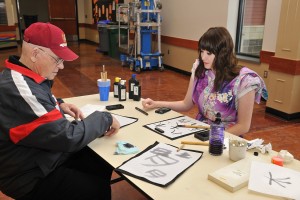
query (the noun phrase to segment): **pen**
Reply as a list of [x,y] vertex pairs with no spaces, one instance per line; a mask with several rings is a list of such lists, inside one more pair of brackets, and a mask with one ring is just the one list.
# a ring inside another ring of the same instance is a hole
[[155,130],[161,133],[165,133],[163,132],[165,131],[159,128],[155,127]]
[[207,146],[209,145],[209,142],[204,142],[198,141],[200,142],[188,141],[181,141],[181,144],[198,145],[202,145]]
[[135,107],[135,109],[142,113],[146,115],[147,115],[149,114],[145,111],[137,107]]
[[209,126],[199,125],[178,125],[178,127],[192,128],[197,128],[206,129],[210,129],[210,127]]

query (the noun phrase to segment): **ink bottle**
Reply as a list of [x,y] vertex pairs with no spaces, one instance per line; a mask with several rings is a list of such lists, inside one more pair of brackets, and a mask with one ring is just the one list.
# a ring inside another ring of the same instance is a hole
[[136,83],[133,87],[133,100],[136,101],[140,101],[141,95],[141,84],[140,86],[139,81],[136,81]]
[[128,84],[129,95],[129,99],[133,99],[133,88],[136,84],[137,80],[136,79],[136,74],[132,74],[132,77],[129,79]]
[[126,101],[126,86],[125,84],[126,80],[121,80],[120,82],[118,94],[119,101]]
[[215,121],[211,124],[210,128],[209,141],[209,153],[212,155],[217,156],[222,155],[223,151],[224,137],[224,126],[221,120],[221,114],[217,112]]
[[115,77],[114,88],[114,97],[117,98],[118,98],[118,95],[119,91],[118,93],[119,89],[119,86],[121,78],[117,77]]

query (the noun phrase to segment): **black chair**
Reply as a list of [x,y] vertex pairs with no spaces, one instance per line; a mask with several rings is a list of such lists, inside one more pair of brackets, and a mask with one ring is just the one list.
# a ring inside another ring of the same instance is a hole
[[33,23],[37,22],[38,20],[38,15],[23,15],[24,23],[25,24],[25,28],[27,28]]

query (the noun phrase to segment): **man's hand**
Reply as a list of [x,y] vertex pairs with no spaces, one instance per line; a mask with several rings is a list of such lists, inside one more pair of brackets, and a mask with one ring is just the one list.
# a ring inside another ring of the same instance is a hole
[[109,130],[103,135],[107,136],[111,136],[115,134],[119,131],[120,127],[120,123],[119,122],[116,118],[112,116],[113,121],[111,126]]
[[68,114],[76,119],[76,120],[80,118],[81,120],[84,119],[84,116],[80,109],[76,106],[72,104],[68,103],[62,103],[61,102],[60,107],[64,112],[66,114]]

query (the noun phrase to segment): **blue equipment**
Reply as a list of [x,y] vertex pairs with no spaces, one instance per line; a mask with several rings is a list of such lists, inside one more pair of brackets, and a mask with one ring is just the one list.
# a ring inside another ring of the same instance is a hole
[[[131,70],[139,73],[147,68],[151,69],[154,67],[158,68],[160,71],[164,71],[164,68],[162,64],[161,41],[161,19],[160,15],[162,4],[157,0],[137,0],[128,4],[119,4],[118,14],[119,20],[119,43],[120,59],[123,66],[129,65]],[[127,39],[122,40],[122,30],[127,29]],[[130,41],[130,35],[134,35],[134,39]],[[156,41],[158,43],[155,45]]]

